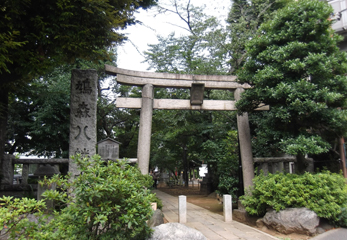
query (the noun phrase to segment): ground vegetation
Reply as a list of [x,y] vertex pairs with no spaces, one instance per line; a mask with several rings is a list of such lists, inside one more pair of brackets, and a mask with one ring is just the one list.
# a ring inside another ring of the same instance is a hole
[[[337,222],[345,220],[345,207],[346,209],[347,188],[345,180],[340,174],[327,172],[323,172],[312,174],[307,172],[303,175],[291,174],[285,174],[281,173],[277,174],[259,175],[254,178],[254,187],[249,189],[252,193],[242,196],[242,204],[246,207],[246,211],[252,215],[262,216],[266,213],[267,209],[273,209],[277,211],[283,210],[286,208],[296,208],[305,207],[315,212],[320,217],[328,219],[332,222]],[[344,217],[342,217],[342,212]]]
[[[91,158],[84,158],[75,155],[74,159],[83,173],[72,180],[67,177],[63,177],[56,175],[50,179],[46,179],[40,183],[49,186],[55,185],[57,190],[48,190],[43,193],[44,200],[37,201],[32,199],[15,200],[11,197],[1,197],[0,222],[2,229],[2,233],[9,233],[11,238],[30,239],[145,239],[150,235],[151,231],[146,222],[152,215],[151,201],[155,200],[155,196],[148,189],[154,182],[149,175],[142,175],[137,166],[132,166],[123,161],[115,162],[101,160],[100,156],[95,155]],[[45,209],[45,200],[54,200],[58,207],[54,209]],[[33,214],[37,221],[29,221],[28,214]]]

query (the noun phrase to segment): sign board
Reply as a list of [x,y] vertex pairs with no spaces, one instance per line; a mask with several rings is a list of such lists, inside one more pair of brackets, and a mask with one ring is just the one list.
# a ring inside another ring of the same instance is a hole
[[115,161],[115,160],[119,159],[119,142],[114,140],[110,138],[108,138],[98,142],[98,153],[101,157],[103,159],[107,160],[111,160]]

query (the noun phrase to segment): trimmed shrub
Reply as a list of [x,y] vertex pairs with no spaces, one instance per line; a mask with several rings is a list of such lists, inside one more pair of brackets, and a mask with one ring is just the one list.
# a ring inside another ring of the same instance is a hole
[[[100,156],[95,155],[91,158],[82,158],[76,155],[75,160],[81,170],[81,174],[73,180],[56,176],[51,179],[45,179],[41,184],[57,184],[59,190],[49,190],[44,193],[45,198],[59,202],[66,207],[54,212],[48,221],[42,213],[42,202],[37,203],[39,209],[31,207],[28,211],[36,210],[39,223],[35,223],[22,220],[10,226],[13,220],[9,220],[1,223],[9,227],[12,237],[35,239],[145,239],[152,233],[146,222],[153,213],[150,203],[154,196],[146,189],[152,185],[152,180],[150,176],[142,175],[138,168],[130,165],[124,162],[114,162],[110,161],[106,162],[100,159]],[[0,211],[5,216],[9,213],[13,212],[12,202],[7,201],[4,207],[7,208],[7,212]],[[0,215],[0,220],[4,217]],[[66,193],[70,191],[70,195]]]
[[264,215],[267,209],[271,208],[278,211],[288,208],[292,208],[305,207],[315,212],[320,217],[334,221],[338,220],[338,216],[341,214],[342,208],[347,207],[347,187],[346,182],[342,175],[328,172],[313,174],[307,172],[303,175],[289,174],[269,174],[265,176],[261,174],[253,179],[254,184],[250,193],[242,197],[242,204],[246,207],[246,211],[250,214],[255,215]]
[[161,199],[158,198],[154,192],[152,195],[151,202],[156,202],[157,203],[157,207],[158,209],[162,210],[163,205]]
[[347,226],[347,208],[343,207],[342,209],[341,207],[341,212],[338,216],[336,221],[335,222],[336,225],[342,227],[346,228]]

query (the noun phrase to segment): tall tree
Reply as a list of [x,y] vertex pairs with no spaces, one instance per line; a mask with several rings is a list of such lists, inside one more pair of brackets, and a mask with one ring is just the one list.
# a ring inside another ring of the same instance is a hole
[[227,29],[229,41],[226,45],[226,49],[228,49],[228,55],[229,73],[233,73],[237,70],[242,67],[247,57],[247,53],[245,47],[246,43],[254,37],[260,25],[267,20],[271,18],[276,10],[281,8],[285,6],[285,5],[292,0],[254,0],[250,1],[246,0],[232,0],[233,3],[227,19]]
[[264,142],[269,142],[280,151],[297,156],[299,171],[304,171],[306,164],[304,154],[315,154],[326,152],[331,147],[328,143],[330,138],[335,138],[341,136],[345,130],[346,120],[343,113],[339,108],[345,106],[347,85],[346,77],[347,65],[346,53],[340,51],[337,46],[337,42],[341,40],[340,36],[334,34],[329,19],[332,9],[327,3],[314,0],[301,0],[290,4],[276,13],[272,20],[262,24],[255,37],[246,46],[248,57],[244,67],[238,73],[240,83],[249,83],[253,87],[243,93],[241,100],[237,104],[240,113],[253,111],[259,103],[264,103],[270,105],[270,111],[263,114],[263,119],[257,137],[262,138]]
[[[154,111],[153,118],[151,164],[174,172],[176,168],[180,171],[184,169],[184,178],[186,178],[187,167],[199,164],[203,161],[209,165],[210,173],[214,177],[213,182],[217,188],[221,165],[217,163],[224,157],[228,155],[225,141],[228,137],[228,133],[235,125],[236,116],[231,113],[220,113],[208,111]],[[177,36],[173,33],[165,37],[158,36],[158,44],[149,44],[149,50],[145,52],[146,60],[152,69],[161,72],[215,75],[226,74],[228,67],[225,60],[226,56],[225,42],[226,34],[223,28],[216,18],[204,14],[202,8],[196,8],[187,1],[185,5],[180,5],[178,1],[173,1],[173,9],[161,8],[162,11],[174,13],[181,18],[184,23],[183,28],[187,30],[186,36]],[[189,99],[190,94],[188,89],[156,89],[154,98],[168,98]],[[231,92],[205,90],[203,99],[231,99]],[[226,162],[230,162],[235,159],[228,158]],[[230,168],[230,175],[235,176]]]
[[23,83],[48,72],[50,68],[55,67],[67,62],[72,62],[77,58],[96,60],[107,56],[106,48],[122,41],[126,38],[116,30],[118,30],[136,22],[132,13],[141,7],[146,8],[154,4],[157,0],[113,0],[109,1],[103,0],[72,0],[45,1],[39,0],[13,0],[0,2],[0,39],[2,43],[0,49],[0,157],[3,153],[6,131],[9,92],[15,92],[22,87]]
[[5,152],[11,154],[16,152],[33,154],[43,156],[68,157],[69,121],[70,110],[69,106],[70,98],[70,90],[71,68],[66,66],[55,69],[52,73],[45,75],[38,79],[34,79],[30,84],[23,84],[19,91],[10,94],[9,109],[9,118],[7,126],[7,140],[5,146]]
[[186,30],[185,36],[176,36],[173,31],[169,36],[158,36],[158,44],[150,44],[149,49],[145,54],[146,62],[150,65],[149,69],[154,69],[160,72],[170,72],[196,74],[220,74],[226,71],[227,67],[224,63],[225,55],[225,51],[223,47],[226,35],[218,20],[214,17],[205,15],[202,8],[194,7],[188,0],[185,5],[179,3],[175,0],[171,9],[161,7],[161,11],[174,13],[180,17],[184,23],[182,28]]
[[[77,67],[74,65],[66,64],[55,69],[52,72],[32,81],[30,84],[23,85],[21,89],[15,93],[10,93],[9,112],[9,116],[7,136],[7,141],[5,145],[5,152],[11,154],[16,152],[48,157],[68,157],[69,141],[70,92],[71,70]],[[135,116],[132,116],[128,111],[117,109],[115,105],[115,95],[123,95],[125,90],[126,94],[130,89],[119,88],[116,84],[115,80],[107,77],[104,72],[104,63],[111,64],[111,62],[99,61],[95,64],[88,61],[78,61],[78,64],[81,69],[96,69],[99,77],[97,86],[98,90],[97,125],[97,139],[98,141],[108,137],[113,138],[117,138],[118,133],[116,133],[115,128],[125,126],[134,119],[139,119]],[[127,147],[125,138],[120,141]]]

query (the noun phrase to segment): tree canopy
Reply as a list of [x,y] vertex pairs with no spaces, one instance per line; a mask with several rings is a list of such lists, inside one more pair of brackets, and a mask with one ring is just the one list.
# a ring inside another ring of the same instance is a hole
[[[214,190],[218,187],[219,180],[223,174],[223,193],[235,193],[237,185],[238,167],[237,149],[232,148],[237,145],[236,137],[229,137],[236,134],[234,130],[236,125],[236,115],[231,112],[195,111],[164,110],[155,110],[153,114],[151,157],[151,165],[173,172],[183,170],[185,180],[188,169],[195,169],[203,163],[208,164],[210,176],[213,180]],[[183,28],[187,30],[186,35],[178,36],[173,33],[167,36],[158,36],[158,44],[149,44],[149,49],[145,54],[146,60],[149,64],[151,69],[161,72],[218,75],[227,74],[228,67],[225,60],[227,56],[225,45],[227,35],[219,21],[214,17],[204,14],[202,9],[192,6],[189,1],[186,5],[180,5],[176,0],[173,10],[161,9],[165,11],[170,11],[178,15],[185,24]],[[190,95],[189,89],[155,89],[155,98],[189,99]],[[232,99],[232,94],[227,91],[205,90],[203,99]]]
[[105,47],[109,47],[124,40],[125,36],[120,34],[118,30],[136,22],[133,15],[134,11],[140,7],[146,8],[155,2],[155,0],[113,0],[109,1],[103,0],[73,1],[61,0],[48,2],[39,0],[14,0],[0,2],[0,39],[3,43],[0,49],[0,73],[2,87],[21,78],[30,78],[36,74],[40,74],[50,66],[56,66],[63,62],[70,62],[78,58],[84,58],[92,60],[102,57],[106,54]]
[[[7,134],[5,146],[5,153],[12,154],[17,153],[57,158],[61,157],[68,158],[69,142],[70,92],[71,74],[71,70],[76,68],[76,65],[66,64],[55,69],[50,73],[33,80],[30,84],[23,85],[17,92],[10,94],[9,105],[9,114],[7,128]],[[97,113],[97,141],[110,137],[118,140],[122,142],[122,146],[120,150],[120,156],[132,157],[136,157],[136,152],[139,116],[139,110],[123,109],[116,108],[115,101],[115,95],[120,96],[127,96],[133,92],[140,94],[128,86],[120,86],[116,84],[116,80],[108,78],[104,72],[104,64],[115,64],[115,62],[105,61],[100,61],[97,63],[92,63],[88,61],[78,61],[78,64],[81,69],[96,69],[98,73],[98,79],[97,88],[98,92]]]
[[155,4],[158,0],[61,0],[53,1],[31,0],[17,0],[9,1],[5,0],[0,2],[0,39],[2,43],[0,47],[0,156],[4,151],[9,99],[9,93],[20,92],[24,85],[32,80],[48,73],[55,68],[67,63],[72,64],[78,59],[83,59],[93,61],[109,59],[110,52],[106,49],[127,39],[119,30],[137,22],[133,14],[138,8],[147,8]]
[[237,104],[240,113],[253,111],[259,103],[264,103],[270,105],[270,111],[262,114],[262,120],[258,127],[257,137],[261,138],[279,151],[294,155],[301,156],[305,154],[318,154],[326,151],[331,147],[328,143],[330,139],[342,136],[346,122],[345,113],[338,108],[345,107],[347,84],[346,78],[347,64],[346,53],[339,50],[336,43],[342,39],[333,32],[329,18],[333,8],[325,2],[306,0],[302,0],[290,4],[277,12],[271,20],[262,24],[256,35],[246,46],[248,57],[244,67],[238,72],[239,82],[251,84],[252,88],[244,92],[241,99]]
[[237,70],[242,67],[247,58],[247,52],[245,47],[249,40],[255,36],[258,29],[261,24],[266,21],[270,19],[274,14],[276,10],[283,7],[292,0],[255,0],[251,1],[245,0],[233,0],[232,7],[228,15],[227,22],[227,31],[229,42],[225,45],[229,52],[227,61],[230,67],[229,73],[233,73]]

